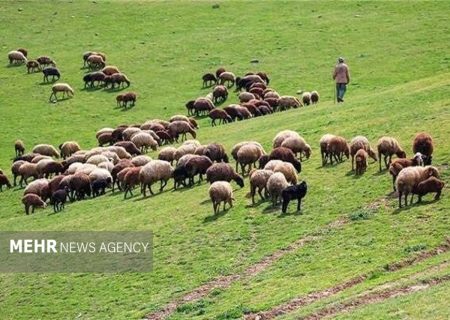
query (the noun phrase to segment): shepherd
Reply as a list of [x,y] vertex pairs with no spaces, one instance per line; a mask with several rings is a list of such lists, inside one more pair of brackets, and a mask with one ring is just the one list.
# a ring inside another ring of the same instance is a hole
[[336,91],[337,101],[338,103],[343,102],[344,102],[344,97],[346,90],[347,85],[350,81],[350,77],[348,65],[344,63],[344,58],[340,57],[339,56],[338,61],[338,62],[334,69],[333,76],[334,81],[335,79],[336,87]]

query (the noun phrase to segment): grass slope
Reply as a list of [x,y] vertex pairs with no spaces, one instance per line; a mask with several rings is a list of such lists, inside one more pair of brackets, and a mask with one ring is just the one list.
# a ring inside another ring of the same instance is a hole
[[[434,248],[448,235],[450,201],[445,191],[442,200],[398,211],[394,198],[374,208],[370,205],[391,191],[390,176],[379,173],[375,163],[361,179],[350,175],[348,162],[334,167],[321,168],[317,143],[322,134],[330,132],[350,138],[358,134],[366,135],[374,144],[381,135],[395,135],[411,155],[411,142],[416,131],[431,132],[436,144],[435,164],[446,164],[450,156],[449,130],[450,126],[449,70],[447,13],[450,7],[449,3],[343,2],[338,6],[328,2],[224,2],[215,11],[208,2],[77,2],[12,2],[0,7],[3,24],[0,34],[3,52],[22,46],[28,48],[32,57],[45,53],[55,59],[63,74],[62,80],[72,84],[76,91],[75,98],[54,105],[47,103],[50,85],[41,85],[41,74],[27,75],[23,67],[3,67],[1,74],[2,139],[0,143],[0,168],[9,168],[15,138],[22,138],[28,147],[43,142],[58,144],[66,140],[78,140],[83,147],[95,146],[95,131],[101,127],[167,117],[177,113],[184,114],[185,101],[209,92],[201,89],[200,75],[222,65],[239,74],[252,70],[263,70],[271,75],[273,87],[283,94],[294,94],[299,89],[318,89],[323,101],[318,107],[306,108],[214,128],[203,118],[198,139],[203,143],[219,141],[229,148],[236,142],[251,139],[259,141],[269,150],[274,134],[283,129],[297,130],[313,147],[313,157],[304,163],[302,176],[311,186],[301,215],[281,215],[264,203],[250,208],[247,188],[235,190],[237,201],[234,208],[223,215],[212,217],[206,184],[176,193],[171,190],[145,200],[138,196],[126,201],[118,194],[70,204],[62,214],[50,215],[48,210],[26,217],[20,202],[21,190],[0,193],[0,229],[5,230],[154,230],[154,272],[145,274],[0,274],[0,305],[5,319],[44,318],[119,319],[138,318],[218,275],[238,272],[267,255],[343,216],[369,212],[369,219],[352,221],[342,229],[283,258],[253,279],[237,283],[175,313],[172,319],[229,319],[241,317],[244,311],[265,310],[303,294],[332,286],[352,277],[414,254],[409,248]],[[129,75],[140,98],[136,107],[126,112],[115,108],[115,93],[82,91],[81,53],[90,48],[108,53],[108,60]],[[340,55],[347,57],[353,76],[345,105],[333,106],[330,74],[335,58]],[[390,310],[402,305],[411,317],[421,317],[421,307],[411,307],[412,295],[388,302]],[[445,295],[448,285],[433,288],[435,316],[445,315]],[[368,307],[361,310],[363,317],[376,317],[377,308]],[[444,180],[449,181],[449,172],[442,166]],[[260,60],[259,66],[249,64],[254,57]],[[389,280],[390,275],[380,275],[381,279]],[[232,94],[229,102],[237,101]]]

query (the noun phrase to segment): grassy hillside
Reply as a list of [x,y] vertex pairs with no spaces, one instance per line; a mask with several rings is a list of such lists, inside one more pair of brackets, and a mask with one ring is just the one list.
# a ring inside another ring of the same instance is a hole
[[[299,89],[320,91],[322,101],[319,105],[212,128],[206,118],[201,120],[197,138],[203,143],[221,142],[229,149],[237,142],[250,139],[259,141],[270,151],[272,137],[280,130],[289,129],[298,131],[313,147],[313,157],[303,163],[301,178],[307,180],[310,188],[301,215],[291,212],[283,216],[264,202],[252,208],[247,185],[241,190],[235,185],[236,206],[224,214],[213,217],[206,184],[175,192],[168,188],[164,193],[145,199],[139,195],[124,201],[122,194],[109,194],[103,197],[69,204],[61,214],[53,215],[49,209],[25,217],[20,201],[22,189],[0,192],[0,230],[152,230],[154,234],[154,271],[142,274],[0,274],[0,308],[5,319],[43,318],[48,319],[138,319],[158,310],[218,276],[244,275],[190,303],[178,305],[170,319],[241,319],[244,314],[271,310],[298,297],[333,287],[360,275],[370,275],[363,282],[289,312],[283,318],[290,319],[313,314],[334,303],[341,303],[385,284],[409,285],[418,279],[449,274],[449,252],[422,260],[395,271],[387,271],[385,266],[432,250],[443,243],[448,235],[450,202],[447,187],[440,201],[434,202],[429,195],[424,204],[398,211],[396,199],[391,196],[391,177],[386,173],[378,174],[378,165],[371,162],[365,175],[357,179],[351,174],[349,160],[335,167],[321,168],[318,141],[324,133],[339,134],[349,139],[358,134],[366,135],[373,144],[383,135],[395,136],[410,155],[413,136],[420,131],[428,131],[435,140],[434,164],[438,166],[447,185],[450,181],[448,166],[450,155],[450,70],[448,15],[450,4],[445,2],[338,2],[222,2],[219,9],[212,9],[212,2],[83,1],[63,2],[15,2],[0,5],[1,22],[0,37],[5,58],[8,51],[20,47],[27,47],[31,57],[47,54],[55,59],[62,73],[62,80],[74,86],[76,97],[54,104],[48,103],[50,85],[42,84],[42,74],[27,74],[24,67],[8,67],[6,61],[0,74],[1,117],[0,168],[7,172],[14,154],[13,141],[20,137],[29,149],[37,143],[58,144],[66,140],[77,140],[84,149],[96,146],[95,131],[102,127],[185,114],[184,102],[209,92],[201,87],[201,75],[223,65],[237,74],[262,70],[271,76],[271,85],[282,94],[295,94]],[[444,282],[431,288],[350,311],[346,318],[447,318],[448,314],[446,299],[450,284]],[[125,112],[115,108],[115,92],[83,90],[82,53],[88,49],[107,52],[109,63],[116,65],[128,75],[139,98],[136,107]],[[353,74],[344,105],[333,105],[333,84],[329,77],[337,56],[346,56]],[[287,251],[255,274],[245,272],[266,257],[305,237],[314,237],[311,241]],[[226,104],[238,101],[233,92]],[[250,64],[251,59],[259,59],[259,64]]]

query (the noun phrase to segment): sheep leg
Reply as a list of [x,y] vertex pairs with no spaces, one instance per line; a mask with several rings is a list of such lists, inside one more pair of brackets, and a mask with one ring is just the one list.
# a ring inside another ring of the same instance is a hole
[[282,213],[286,213],[288,205],[289,205],[290,200],[288,197],[287,199],[283,199],[282,208]]
[[392,155],[390,155],[384,158],[385,162],[386,170],[391,162]]
[[352,172],[354,169],[354,155],[352,155]]
[[161,183],[160,192],[162,192],[164,188],[167,184],[167,181],[166,181],[162,179],[160,181]]
[[381,172],[382,171],[381,164],[381,154],[379,151],[378,155],[379,163],[379,171]]
[[414,194],[411,194],[410,205],[414,204],[413,203]]
[[262,188],[258,188],[258,192],[262,200],[266,199],[265,198],[262,193]]
[[399,200],[399,208],[402,208],[402,192],[399,192],[398,196]]

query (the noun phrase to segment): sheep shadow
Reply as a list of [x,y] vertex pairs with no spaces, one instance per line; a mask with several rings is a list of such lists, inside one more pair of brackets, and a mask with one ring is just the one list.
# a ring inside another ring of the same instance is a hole
[[280,205],[273,206],[271,203],[270,205],[263,209],[262,213],[266,214],[275,213],[281,210]]
[[119,107],[121,110],[121,112],[126,112],[132,109],[134,109],[135,105],[131,105],[133,106],[125,107],[120,107],[119,105]]
[[256,200],[254,204],[252,203],[246,205],[245,208],[256,208],[263,204],[267,202],[267,199],[259,199],[257,202]]
[[102,89],[104,87],[98,86],[94,87],[96,86],[92,87],[83,87],[79,89],[80,91],[93,92],[97,91]]
[[380,176],[384,175],[387,171],[387,169],[382,169],[382,171],[377,171],[377,172],[372,175],[374,176]]
[[355,171],[354,170],[350,170],[344,175],[348,177],[349,176],[355,176]]
[[67,100],[69,100],[72,98],[70,97],[66,97],[62,98],[59,98],[55,100],[49,100],[49,103],[55,104],[59,102],[63,102]]
[[50,85],[53,84],[59,80],[54,79],[56,80],[46,81],[48,82],[44,81],[41,82],[37,84],[39,85],[42,86]]
[[11,68],[22,67],[26,65],[23,63],[19,64],[8,64],[7,63],[6,68]]
[[226,209],[221,211],[219,211],[219,213],[208,216],[204,218],[203,223],[208,223],[213,222],[222,217],[229,211],[229,208]]
[[297,210],[293,211],[288,211],[285,213],[281,213],[281,214],[276,217],[278,218],[285,218],[291,216],[296,216],[303,215],[303,214],[302,210],[298,211]]
[[106,92],[114,93],[115,92],[119,92],[125,90],[129,88],[129,86],[123,87],[125,86],[119,86],[121,87],[107,88],[105,87],[102,89]]

